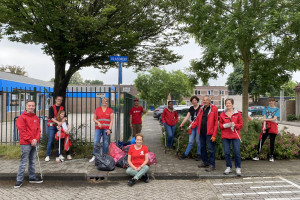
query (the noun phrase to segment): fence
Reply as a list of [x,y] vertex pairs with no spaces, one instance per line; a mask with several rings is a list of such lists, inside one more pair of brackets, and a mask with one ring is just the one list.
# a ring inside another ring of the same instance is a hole
[[[65,105],[68,121],[72,128],[72,133],[74,138],[81,141],[93,142],[94,132],[95,131],[93,119],[94,111],[97,107],[101,106],[101,99],[106,96],[109,100],[109,105],[114,111],[114,121],[113,132],[110,139],[114,139],[116,135],[117,113],[116,104],[118,96],[117,92],[114,87],[95,86],[91,87],[92,86],[81,87],[75,86],[77,87],[69,87],[66,94]],[[16,144],[19,140],[18,131],[16,127],[16,121],[17,119],[25,109],[25,102],[30,99],[36,101],[36,107],[35,112],[37,116],[39,116],[42,134],[42,138],[47,137],[48,108],[54,104],[54,100],[52,94],[54,89],[50,88],[27,88],[23,89],[13,88],[3,88],[0,92],[0,104],[1,108],[0,113],[0,144]],[[129,138],[131,133],[129,121],[129,111],[133,104],[133,100],[135,97],[124,92],[121,92],[121,105],[120,114],[121,118],[120,120],[121,124],[120,137],[123,141],[127,141]],[[141,99],[141,105],[146,109],[146,103]]]

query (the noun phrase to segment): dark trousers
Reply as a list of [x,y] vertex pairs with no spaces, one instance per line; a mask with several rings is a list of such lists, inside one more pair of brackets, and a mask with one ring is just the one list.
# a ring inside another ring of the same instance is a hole
[[[207,135],[206,131],[205,133],[201,132],[200,137],[201,155],[202,160],[205,165],[209,165],[214,167],[215,165],[215,143],[211,141],[211,139],[212,135]],[[209,156],[208,155],[206,148],[206,144],[208,146]]]
[[[57,149],[56,154],[58,158],[59,156],[60,155],[62,155],[62,151],[64,150],[64,144],[65,138],[61,138],[60,147],[60,154],[59,153],[59,140],[57,140]],[[70,152],[68,151],[66,151],[66,155],[70,155]]]
[[259,139],[258,148],[258,154],[260,154],[262,147],[264,143],[268,136],[270,137],[270,155],[274,155],[274,153],[275,139],[277,134],[272,133],[268,133],[268,131],[262,135],[262,139],[260,141]]

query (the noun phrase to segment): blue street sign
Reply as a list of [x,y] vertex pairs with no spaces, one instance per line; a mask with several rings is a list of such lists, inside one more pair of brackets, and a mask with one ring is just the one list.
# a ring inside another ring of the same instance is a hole
[[128,62],[128,56],[110,56],[110,62]]

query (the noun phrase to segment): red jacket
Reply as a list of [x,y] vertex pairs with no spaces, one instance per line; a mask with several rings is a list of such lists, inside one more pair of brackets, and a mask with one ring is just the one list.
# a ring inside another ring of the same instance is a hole
[[38,143],[39,142],[41,131],[40,127],[39,118],[33,113],[27,113],[25,110],[20,117],[17,120],[16,124],[19,131],[20,139],[20,144],[23,145],[31,144],[33,139],[36,139]]
[[162,115],[161,119],[162,117],[162,123],[165,123],[170,126],[174,126],[178,121],[178,116],[177,111],[173,109],[172,113],[168,108],[165,108],[163,111]]
[[[216,138],[217,134],[218,124],[218,111],[217,107],[212,104],[210,104],[210,110],[208,114],[207,121],[207,135],[211,135]],[[203,114],[203,110],[204,106],[202,106],[199,110],[197,116],[197,117],[193,123],[192,123],[191,127],[192,129],[198,126],[198,133],[200,136],[201,130],[200,132],[201,127],[201,123]]]
[[[221,130],[221,138],[224,139],[239,139],[239,137],[241,137],[240,133],[240,129],[242,129],[243,125],[242,116],[240,112],[235,109],[234,112],[235,113],[231,116],[231,121],[228,116],[225,109],[220,115],[219,127]],[[234,128],[235,128],[233,132],[230,127],[228,128],[224,128],[223,125],[230,122],[233,121],[235,125]],[[238,132],[239,136],[238,138],[237,134]]]

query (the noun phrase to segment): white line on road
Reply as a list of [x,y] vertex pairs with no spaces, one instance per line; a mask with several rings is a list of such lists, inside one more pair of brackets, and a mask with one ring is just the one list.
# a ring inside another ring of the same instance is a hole
[[245,177],[247,178],[242,178],[246,180],[249,179],[275,179],[278,177]]
[[279,176],[280,179],[290,184],[299,189],[300,189],[300,186],[284,178]]
[[297,198],[265,198],[265,200],[300,200],[300,197],[295,197]]
[[284,181],[259,181],[243,182],[227,183],[218,183],[212,184],[215,186],[230,185],[248,184],[259,183],[278,183],[287,182],[283,180]]
[[276,185],[274,186],[254,186],[249,188],[253,189],[266,188],[274,188],[289,187],[295,187],[292,185]]
[[251,195],[265,195],[280,194],[287,194],[300,193],[300,189],[299,191],[276,191],[264,192],[260,192],[244,193],[225,193],[221,195],[223,196],[236,196]]

